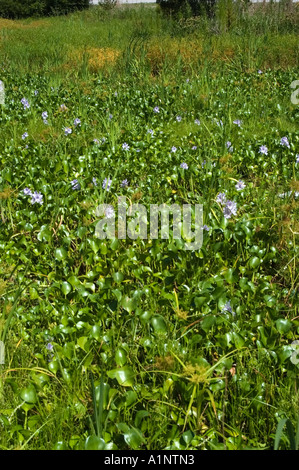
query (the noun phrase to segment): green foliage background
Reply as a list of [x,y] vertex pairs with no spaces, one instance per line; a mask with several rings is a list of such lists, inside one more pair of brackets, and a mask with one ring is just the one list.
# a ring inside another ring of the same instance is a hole
[[214,15],[215,11],[216,1],[218,0],[158,0],[157,3],[159,4],[163,11],[170,13],[181,13],[187,16],[196,16],[202,14],[206,14],[210,17]]
[[89,0],[0,0],[0,16],[4,18],[15,19],[20,18],[24,18],[32,16],[40,16],[65,14],[77,10],[81,10],[89,7]]

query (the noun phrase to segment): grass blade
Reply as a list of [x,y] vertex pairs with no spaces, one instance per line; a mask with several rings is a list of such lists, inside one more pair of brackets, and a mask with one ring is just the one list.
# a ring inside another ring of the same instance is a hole
[[279,445],[281,438],[283,434],[283,429],[287,421],[287,418],[284,418],[280,420],[277,426],[276,432],[275,435],[274,450],[278,450]]

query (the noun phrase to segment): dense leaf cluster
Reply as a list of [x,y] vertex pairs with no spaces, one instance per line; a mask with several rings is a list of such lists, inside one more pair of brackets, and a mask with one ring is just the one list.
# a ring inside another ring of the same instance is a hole
[[56,15],[65,14],[77,10],[82,10],[89,7],[89,0],[18,0],[0,0],[0,16],[4,18],[13,19],[24,18],[34,16],[39,16]]
[[160,6],[164,12],[177,14],[178,13],[189,16],[196,16],[202,14],[206,14],[210,17],[214,15],[216,3],[216,0],[157,0],[157,2]]

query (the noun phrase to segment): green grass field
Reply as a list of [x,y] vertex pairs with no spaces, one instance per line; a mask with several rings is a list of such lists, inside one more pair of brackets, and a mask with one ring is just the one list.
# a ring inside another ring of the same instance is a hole
[[[215,19],[164,17],[157,8],[147,7],[104,9],[100,7],[63,17],[11,21],[0,19],[0,77],[5,87],[5,102],[0,107],[0,338],[5,349],[5,359],[0,367],[0,449],[105,449],[134,450],[295,449],[299,445],[298,352],[298,255],[299,83],[299,6],[271,5],[245,9],[226,0],[221,0]],[[109,204],[116,210],[120,195],[126,198],[128,208],[141,203],[149,212],[150,204],[203,205],[203,242],[200,249],[185,250],[186,238],[176,239],[171,228],[169,239],[127,238],[99,239],[96,235],[98,204]]]

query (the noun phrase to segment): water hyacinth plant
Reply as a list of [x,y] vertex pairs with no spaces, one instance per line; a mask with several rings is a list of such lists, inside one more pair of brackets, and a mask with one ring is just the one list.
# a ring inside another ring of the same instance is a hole
[[23,98],[22,97],[21,102],[25,110],[30,108],[30,105],[27,99],[25,98]]
[[102,187],[104,190],[109,191],[111,186],[112,180],[108,178],[106,178],[103,180]]
[[[299,160],[298,106],[291,101],[298,70],[298,8],[273,3],[247,6],[234,1],[228,9],[221,1],[213,15],[191,17],[186,12],[163,14],[156,8],[118,6],[110,10],[99,5],[70,15],[22,20],[2,19],[0,58],[3,89],[0,84],[0,340],[0,449],[162,451],[181,456],[181,451],[209,450],[286,449],[298,447],[293,430],[298,418],[298,315],[298,182]],[[201,247],[188,250],[197,233]],[[199,228],[196,217],[199,206],[203,215]],[[98,226],[106,236],[98,237]]]

